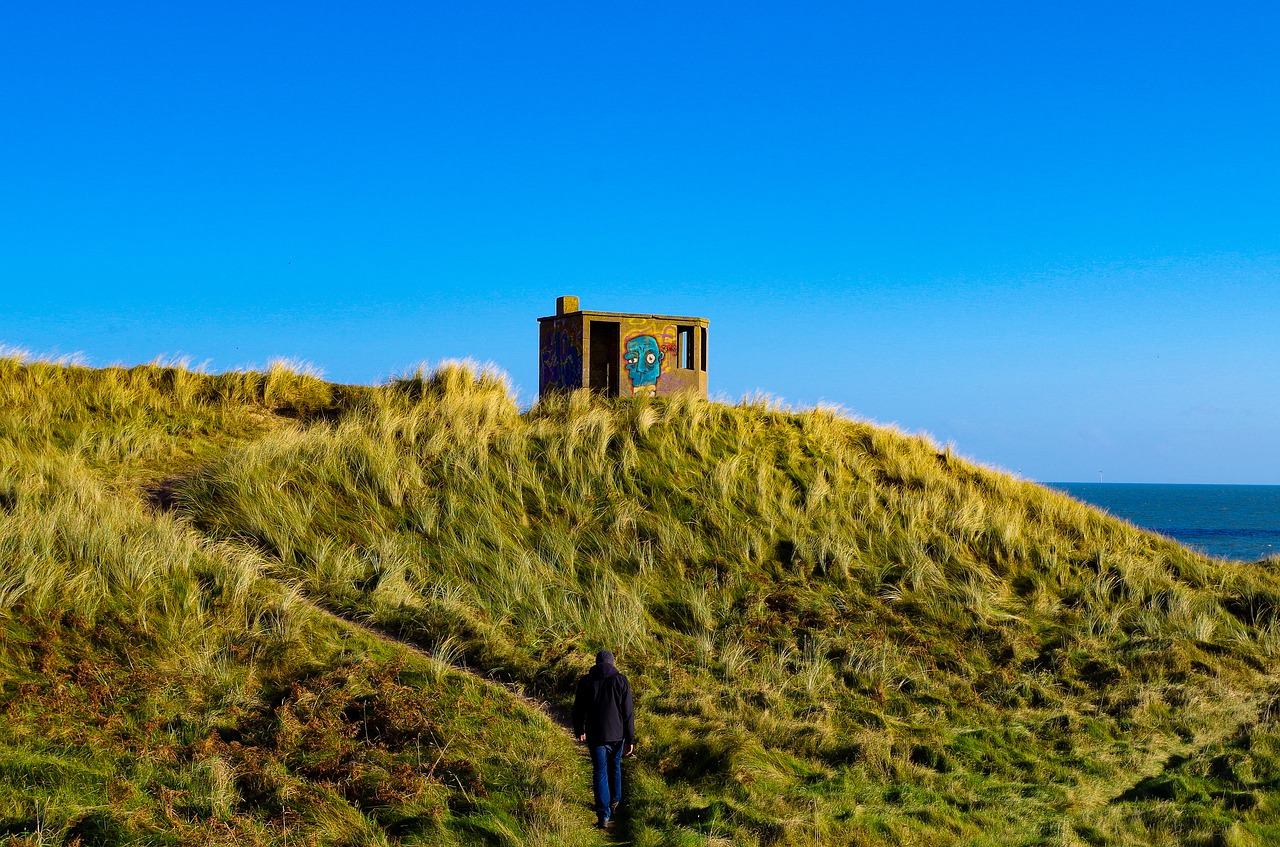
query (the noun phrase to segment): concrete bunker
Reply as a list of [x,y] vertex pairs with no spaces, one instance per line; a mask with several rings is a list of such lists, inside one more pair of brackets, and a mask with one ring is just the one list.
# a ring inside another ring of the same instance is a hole
[[707,398],[708,322],[706,318],[581,310],[577,296],[557,297],[555,315],[539,318],[539,392],[585,388],[609,397],[644,395],[659,396],[691,392]]

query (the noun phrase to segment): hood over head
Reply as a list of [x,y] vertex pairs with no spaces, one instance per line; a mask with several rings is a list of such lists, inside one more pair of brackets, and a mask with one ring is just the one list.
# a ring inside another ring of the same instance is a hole
[[619,670],[613,664],[598,664],[591,667],[587,675],[590,679],[600,680],[607,679],[613,676],[620,674]]

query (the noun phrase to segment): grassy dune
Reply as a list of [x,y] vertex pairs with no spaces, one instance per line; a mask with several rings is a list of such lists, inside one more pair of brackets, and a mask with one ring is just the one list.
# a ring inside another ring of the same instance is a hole
[[[1273,567],[1211,560],[1106,516],[1060,494],[974,465],[929,442],[821,409],[794,413],[760,401],[728,406],[689,400],[553,398],[522,414],[501,376],[453,365],[370,389],[341,388],[278,365],[270,373],[209,376],[163,366],[100,370],[0,362],[0,609],[4,723],[0,771],[0,830],[23,843],[190,843],[194,838],[231,843],[591,843],[583,762],[564,732],[513,692],[525,691],[561,708],[594,649],[613,648],[638,693],[640,748],[628,767],[633,791],[618,839],[631,844],[1269,844],[1280,837],[1280,681],[1271,671],[1280,640]],[[313,604],[419,647],[411,653],[320,613]]]
[[190,473],[205,460],[273,432],[301,431],[299,420],[341,394],[322,382],[284,370],[210,377],[164,367],[92,370],[0,361],[0,835],[12,844],[588,844],[597,841],[578,812],[582,766],[568,737],[544,716],[500,689],[429,658],[391,647],[316,610],[251,549],[203,538],[183,517],[158,511],[147,501],[170,496],[174,474]]

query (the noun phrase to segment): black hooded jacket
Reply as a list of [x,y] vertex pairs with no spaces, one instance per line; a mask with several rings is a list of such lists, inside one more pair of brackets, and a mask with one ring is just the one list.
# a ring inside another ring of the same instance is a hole
[[631,744],[635,742],[634,708],[632,695],[628,680],[613,664],[597,664],[579,680],[572,715],[575,736],[585,735],[589,747],[621,741]]

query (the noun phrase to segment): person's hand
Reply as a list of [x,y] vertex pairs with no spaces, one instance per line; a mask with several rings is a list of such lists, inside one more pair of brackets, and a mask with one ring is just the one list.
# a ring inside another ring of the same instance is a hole
[[635,743],[633,742],[627,744],[624,752],[624,756],[630,756],[634,753],[635,747]]
[[576,740],[579,742],[585,743],[586,737],[585,733],[577,736],[576,735]]

